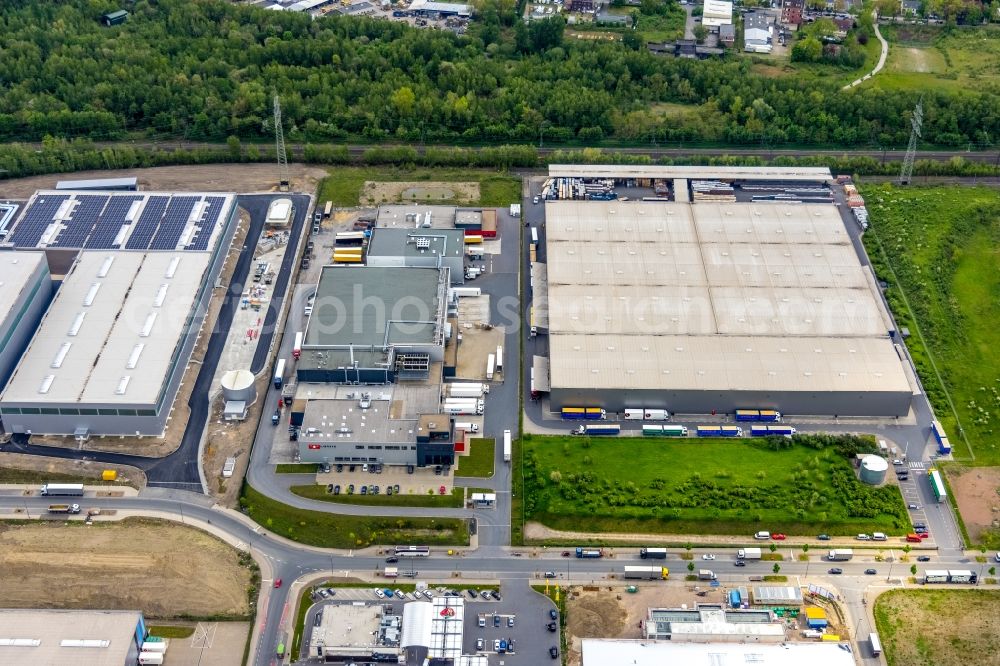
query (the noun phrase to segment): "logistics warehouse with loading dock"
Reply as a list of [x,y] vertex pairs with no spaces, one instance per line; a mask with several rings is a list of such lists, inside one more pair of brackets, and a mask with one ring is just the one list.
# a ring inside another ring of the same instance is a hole
[[730,412],[749,406],[775,409],[789,414],[892,416],[907,415],[914,390],[890,338],[891,320],[876,292],[873,274],[862,266],[836,206],[829,204],[779,202],[550,201],[546,203],[547,298],[552,412],[566,406],[597,405],[616,413],[628,408],[659,408],[686,413]]

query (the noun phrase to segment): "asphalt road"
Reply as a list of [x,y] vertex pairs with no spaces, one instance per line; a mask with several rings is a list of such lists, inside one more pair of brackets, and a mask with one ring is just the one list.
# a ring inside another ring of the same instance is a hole
[[[166,514],[176,522],[194,523],[224,533],[238,547],[247,549],[264,562],[258,623],[253,628],[259,635],[251,663],[261,666],[272,663],[276,641],[289,609],[289,592],[297,578],[332,572],[339,576],[374,576],[384,564],[384,557],[373,550],[347,552],[312,548],[276,537],[239,514],[217,508],[211,498],[184,491],[160,488],[143,491],[138,498],[83,498],[83,506],[125,511]],[[604,559],[580,559],[560,556],[560,550],[534,549],[497,550],[492,557],[471,550],[457,560],[440,552],[419,560],[420,579],[455,586],[453,573],[459,571],[464,579],[500,580],[505,594],[510,594],[509,586],[520,581],[544,582],[543,573],[549,570],[557,572],[557,581],[583,584],[607,582],[613,573],[618,581],[623,566],[640,562],[636,549],[615,549]],[[899,563],[899,544],[885,544],[885,553],[895,561],[875,563],[875,550],[859,551],[852,561],[833,563],[822,561],[823,542],[814,543],[809,562],[796,561],[800,548],[781,546],[776,551],[784,556],[780,571],[794,582],[817,582],[838,591],[848,603],[860,603],[860,596],[873,587],[894,586],[910,575],[910,563]],[[735,567],[733,549],[693,549],[695,567],[715,570],[722,584],[747,584],[750,576],[772,573],[773,562],[752,562],[741,568]],[[44,513],[51,499],[22,495],[20,490],[1,490],[0,513],[26,509],[30,518]],[[930,551],[932,562],[918,564],[918,575],[925,569],[970,569],[981,574],[993,563],[979,564],[964,553],[947,554]],[[671,552],[663,564],[671,569],[672,581],[686,574],[687,565],[678,552]],[[834,565],[844,570],[844,575],[832,576],[826,572]],[[708,551],[719,558],[709,563],[699,558]],[[866,568],[876,568],[878,575],[869,576],[863,573]],[[273,588],[274,578],[283,578],[282,588]]]

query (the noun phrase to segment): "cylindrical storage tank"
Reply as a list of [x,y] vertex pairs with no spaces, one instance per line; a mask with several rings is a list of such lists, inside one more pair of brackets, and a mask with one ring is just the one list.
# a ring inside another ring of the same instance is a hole
[[888,469],[889,465],[887,460],[877,455],[869,455],[862,458],[860,466],[860,478],[862,482],[872,485],[878,485],[884,482]]
[[232,370],[225,373],[221,380],[221,384],[225,401],[244,401],[249,405],[253,403],[256,399],[255,377],[249,370]]

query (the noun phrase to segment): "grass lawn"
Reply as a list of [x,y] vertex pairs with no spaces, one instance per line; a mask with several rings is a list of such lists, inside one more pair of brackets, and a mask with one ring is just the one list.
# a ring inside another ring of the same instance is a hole
[[290,464],[276,464],[276,474],[316,474],[319,470],[319,465],[310,463],[306,464],[301,464],[294,463]]
[[972,29],[949,29],[939,26],[902,26],[894,25],[880,28],[890,44],[890,53],[885,70],[875,78],[874,84],[884,89],[937,90],[949,92],[962,90],[992,88],[1000,91],[1000,26],[989,26]]
[[[873,440],[817,435],[794,440],[726,439],[613,438],[593,440],[563,436],[525,436],[523,440],[526,518],[557,529],[577,531],[724,534],[748,535],[763,528],[795,535],[825,532],[842,536],[871,530],[901,535],[908,527],[905,507],[897,487],[872,488],[857,481],[847,454],[872,449]],[[813,442],[818,449],[800,442]]]
[[434,518],[395,518],[388,516],[350,516],[295,508],[278,502],[259,493],[245,483],[240,502],[252,519],[275,533],[298,542],[321,547],[336,548],[358,548],[376,544],[415,543],[431,545],[468,545],[468,531],[465,521],[458,519]]
[[365,181],[429,181],[452,182],[480,182],[480,201],[458,202],[434,202],[442,204],[456,203],[497,207],[504,207],[521,199],[521,179],[514,177],[501,175],[494,171],[446,168],[424,168],[404,169],[384,166],[374,167],[334,167],[329,170],[329,176],[322,181],[319,188],[318,202],[332,200],[337,207],[349,207],[358,206],[361,189]]
[[968,664],[996,664],[1000,646],[1000,615],[995,611],[1000,605],[1000,591],[994,590],[893,590],[879,595],[874,610],[876,625],[888,666],[964,666]]
[[306,498],[334,503],[380,506],[404,506],[442,508],[459,508],[463,506],[464,493],[462,488],[454,488],[450,494],[444,495],[435,494],[431,495],[401,494],[387,495],[383,493],[376,495],[361,495],[357,494],[349,495],[343,492],[339,495],[328,493],[325,486],[313,484],[293,486],[289,489],[295,494]]
[[929,398],[950,439],[955,457],[982,465],[1000,465],[1000,449],[995,438],[1000,430],[1000,361],[995,350],[1000,349],[1000,256],[996,253],[1000,238],[1000,192],[991,189],[955,186],[895,188],[890,185],[862,187],[872,224],[863,239],[879,278],[890,283],[886,296],[901,326],[907,326],[912,334],[906,343],[913,356]]
[[165,638],[174,638],[181,639],[189,637],[194,633],[195,628],[188,626],[162,625],[149,625],[148,628],[150,635]]
[[495,440],[486,438],[472,439],[470,455],[458,457],[458,466],[454,476],[484,478],[491,477],[494,473]]

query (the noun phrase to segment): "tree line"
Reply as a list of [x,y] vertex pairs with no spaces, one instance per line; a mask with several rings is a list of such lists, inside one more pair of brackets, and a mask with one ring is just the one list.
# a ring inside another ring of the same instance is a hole
[[[314,20],[300,13],[275,12],[218,0],[137,0],[125,25],[102,28],[99,15],[118,6],[109,0],[69,0],[53,4],[13,0],[0,7],[0,91],[0,140],[39,140],[46,136],[112,139],[141,134],[223,142],[229,136],[250,140],[272,136],[272,94],[280,96],[287,137],[298,142],[325,143],[360,137],[375,141],[520,143],[538,141],[701,141],[740,144],[900,145],[906,142],[915,94],[866,88],[844,93],[820,77],[765,77],[753,73],[749,60],[737,58],[701,62],[658,57],[623,44],[563,39],[561,18],[509,25],[514,12],[487,7],[465,36],[376,19],[331,17]],[[1000,95],[994,90],[924,92],[924,139],[937,145],[989,144],[1000,132]],[[663,103],[686,106],[691,112],[666,114],[655,111]]]

